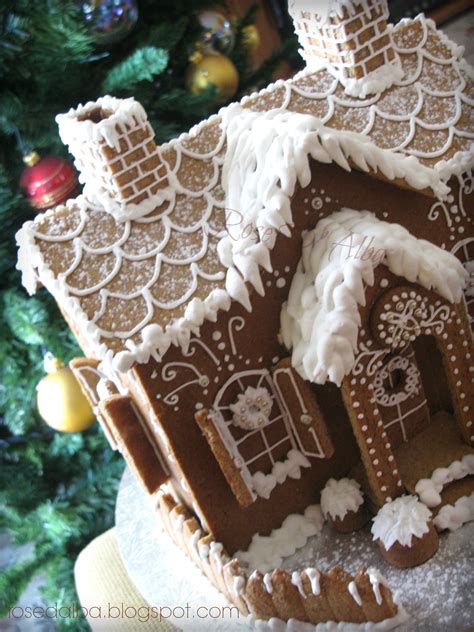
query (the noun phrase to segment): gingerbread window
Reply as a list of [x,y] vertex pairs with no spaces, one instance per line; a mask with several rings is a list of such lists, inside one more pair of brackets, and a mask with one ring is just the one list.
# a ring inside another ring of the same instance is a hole
[[246,507],[258,497],[269,498],[274,488],[289,478],[301,475],[301,471],[312,466],[311,460],[329,458],[333,453],[333,448],[319,409],[310,386],[299,377],[290,365],[289,360],[282,360],[271,372],[265,369],[244,371],[233,376],[219,390],[211,410],[199,413],[196,418],[228,482],[241,505]]

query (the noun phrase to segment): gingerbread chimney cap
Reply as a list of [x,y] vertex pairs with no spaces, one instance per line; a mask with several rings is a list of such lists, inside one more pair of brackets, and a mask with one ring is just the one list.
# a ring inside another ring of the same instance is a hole
[[290,0],[289,11],[293,18],[295,29],[302,47],[300,51],[309,70],[317,70],[324,67],[343,84],[346,92],[351,96],[364,98],[368,95],[380,93],[402,78],[403,73],[392,40],[391,30],[388,24],[389,11],[386,0]]

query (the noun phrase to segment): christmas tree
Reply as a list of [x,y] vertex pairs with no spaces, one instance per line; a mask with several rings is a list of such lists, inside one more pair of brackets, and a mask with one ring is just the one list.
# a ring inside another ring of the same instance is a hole
[[[0,617],[13,605],[34,574],[42,570],[45,578],[44,598],[59,605],[76,603],[72,570],[77,554],[92,539],[112,526],[117,486],[123,466],[121,459],[110,450],[97,424],[81,433],[63,434],[54,431],[41,420],[36,409],[36,385],[44,377],[43,360],[46,351],[66,362],[81,353],[53,301],[42,290],[31,299],[22,288],[16,266],[15,231],[35,213],[25,196],[20,192],[19,181],[24,167],[21,153],[33,148],[43,155],[68,156],[56,131],[55,114],[108,93],[121,97],[133,96],[143,104],[160,143],[190,128],[193,124],[210,115],[232,97],[238,97],[268,82],[276,66],[295,51],[295,41],[290,41],[257,68],[252,66],[249,42],[256,6],[230,24],[218,20],[225,9],[222,3],[194,0],[139,0],[98,0],[86,4],[73,0],[5,0],[0,10],[0,225],[0,530],[10,532],[18,544],[34,542],[32,555],[5,569],[0,576]],[[220,52],[215,75],[199,75],[199,64],[211,48]],[[61,626],[88,629],[85,621],[63,621]],[[210,26],[201,19],[203,10],[213,10]]]

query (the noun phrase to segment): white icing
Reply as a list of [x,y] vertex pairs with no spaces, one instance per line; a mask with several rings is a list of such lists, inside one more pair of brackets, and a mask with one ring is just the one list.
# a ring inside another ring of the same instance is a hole
[[304,571],[310,581],[312,593],[316,596],[320,596],[320,570],[313,568],[306,568]]
[[238,394],[236,402],[230,405],[229,407],[233,414],[233,423],[237,426],[246,430],[252,430],[263,427],[269,423],[269,418],[273,404],[271,395],[265,387],[261,387],[255,388],[249,385],[243,393]]
[[465,456],[460,460],[455,461],[445,468],[439,468],[435,469],[430,478],[422,479],[416,484],[415,491],[419,496],[421,501],[429,507],[434,507],[440,504],[442,501],[440,494],[444,487],[454,481],[462,479],[467,476],[474,475],[474,454],[470,454]]
[[273,592],[273,588],[271,576],[273,574],[270,572],[266,572],[268,573],[265,573],[262,580],[266,591],[268,592],[266,593],[272,594]]
[[223,565],[227,560],[226,556],[224,556],[223,551],[223,547],[222,543],[213,541],[210,544],[210,554],[215,562],[218,573],[221,573]]
[[454,531],[466,523],[474,520],[474,493],[472,493],[468,496],[464,496],[460,498],[452,505],[447,505],[443,506],[433,521],[436,528],[439,530],[449,529],[450,531]]
[[381,592],[380,587],[382,585],[389,588],[388,584],[385,578],[380,574],[382,573],[371,567],[367,569],[367,573],[378,605],[382,605],[383,599]]
[[397,614],[393,617],[376,623],[372,622],[359,623],[341,622],[328,622],[315,624],[306,623],[295,619],[291,619],[287,622],[280,619],[274,618],[267,620],[257,620],[253,616],[249,618],[249,622],[253,629],[259,632],[384,632],[392,630],[408,621],[409,616],[401,605],[397,603]]
[[321,493],[321,509],[325,518],[329,516],[333,519],[339,518],[342,521],[348,512],[357,512],[359,508],[364,502],[363,495],[360,489],[359,483],[353,479],[345,478],[339,480],[329,479]]
[[298,479],[301,477],[301,468],[307,468],[311,466],[310,460],[299,451],[295,449],[291,449],[288,453],[285,461],[279,461],[274,464],[270,474],[265,474],[259,471],[252,475],[252,482],[253,488],[258,496],[268,499],[271,493],[277,484],[282,484],[287,478]]
[[[309,537],[318,534],[321,530],[324,522],[321,511],[318,505],[312,505],[307,508],[303,515],[291,514],[285,519],[280,528],[273,530],[269,536],[254,535],[247,551],[238,551],[235,555],[240,562],[244,564],[250,569],[257,569],[263,572],[279,567],[284,557],[291,555],[297,550],[305,545]],[[309,574],[310,568],[307,573],[315,588],[317,579],[315,574]]]
[[240,597],[244,594],[246,582],[244,577],[240,575],[235,575],[233,578],[233,589],[236,596]]
[[305,234],[303,239],[302,256],[291,284],[288,300],[283,306],[281,314],[281,332],[284,345],[292,351],[292,364],[305,379],[321,384],[329,380],[339,385],[354,367],[360,318],[358,305],[365,305],[364,285],[374,285],[374,269],[382,262],[394,273],[428,289],[432,289],[451,302],[460,302],[467,279],[467,273],[458,258],[425,240],[418,239],[401,226],[379,220],[371,212],[346,209],[319,221],[315,229]]
[[404,546],[411,547],[413,537],[420,538],[429,531],[429,523],[431,516],[431,511],[414,496],[407,495],[398,498],[393,501],[386,503],[379,511],[373,520],[373,524],[371,530],[374,540],[380,540],[387,551],[390,547],[397,542]]
[[351,581],[348,586],[348,590],[351,595],[358,606],[362,606],[362,600],[359,593],[356,583],[353,581]]
[[198,549],[198,543],[203,534],[201,529],[197,528],[192,534],[190,538],[190,541],[193,548],[197,551]]
[[306,598],[306,595],[302,581],[301,573],[296,571],[294,571],[291,576],[291,582],[298,590],[300,595],[304,598]]
[[199,555],[202,560],[204,560],[208,559],[210,552],[210,548],[208,544],[200,544],[199,546],[198,544],[198,549]]

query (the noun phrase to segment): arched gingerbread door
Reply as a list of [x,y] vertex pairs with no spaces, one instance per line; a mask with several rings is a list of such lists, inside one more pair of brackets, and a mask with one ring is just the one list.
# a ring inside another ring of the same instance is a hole
[[[455,305],[434,292],[415,284],[402,285],[399,279],[384,269],[384,278],[378,276],[372,298],[361,315],[362,325],[359,334],[355,365],[343,383],[343,396],[356,436],[374,499],[381,504],[403,492],[403,485],[385,423],[378,390],[382,368],[394,357],[410,358],[410,345],[419,335],[432,335],[441,353],[450,391],[455,417],[464,441],[469,444],[474,444],[474,404],[470,377],[472,369],[472,346],[468,319],[464,299]],[[416,371],[416,362],[412,356],[411,362]]]

